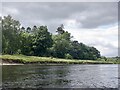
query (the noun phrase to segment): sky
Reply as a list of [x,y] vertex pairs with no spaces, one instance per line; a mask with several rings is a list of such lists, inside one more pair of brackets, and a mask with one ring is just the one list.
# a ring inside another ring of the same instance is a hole
[[102,56],[112,57],[114,56],[118,56],[118,3],[116,2],[48,2],[22,2],[3,2],[2,5],[2,14],[0,11],[0,15],[5,16],[9,14],[10,15],[15,19],[20,21],[22,26],[26,27],[31,26],[38,25],[36,26],[44,25],[48,26],[49,32],[56,34],[56,32],[55,32],[58,26],[60,26],[60,24],[64,24],[64,30],[70,32],[73,37],[72,40],[77,40],[89,46],[93,46],[98,49],[101,53]]

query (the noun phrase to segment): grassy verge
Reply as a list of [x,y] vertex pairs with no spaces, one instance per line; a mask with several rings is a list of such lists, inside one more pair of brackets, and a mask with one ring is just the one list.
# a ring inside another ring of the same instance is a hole
[[18,55],[4,55],[0,56],[0,58],[1,58],[3,62],[14,63],[30,64],[35,63],[41,63],[39,64],[46,63],[55,63],[60,64],[58,63],[69,64],[117,64],[118,62],[110,60],[109,61],[99,60],[76,60],[72,59],[74,60],[66,59],[62,59],[47,57],[42,57],[32,56]]

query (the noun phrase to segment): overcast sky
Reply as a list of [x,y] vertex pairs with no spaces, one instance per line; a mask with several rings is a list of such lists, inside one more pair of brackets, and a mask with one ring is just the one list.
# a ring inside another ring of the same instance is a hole
[[19,20],[24,27],[36,25],[38,26],[43,25],[47,25],[50,32],[54,34],[55,34],[56,29],[60,24],[64,24],[65,30],[71,33],[72,36],[74,36],[73,40],[77,40],[80,42],[82,42],[87,45],[96,47],[101,53],[101,55],[106,56],[117,56],[118,54],[118,48],[117,50],[118,44],[118,3],[116,2],[90,2],[92,3],[84,2],[80,2],[70,3],[66,2],[61,3],[55,2],[44,3],[40,2],[34,2],[29,3],[21,2],[6,2],[2,3],[2,16],[10,14],[14,19]]

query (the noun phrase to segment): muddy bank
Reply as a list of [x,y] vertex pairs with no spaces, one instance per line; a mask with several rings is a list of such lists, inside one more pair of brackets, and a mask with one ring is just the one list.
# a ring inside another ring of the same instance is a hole
[[5,60],[2,59],[2,61],[0,65],[23,65],[25,64],[14,62],[12,61],[14,60],[9,60],[5,59],[7,60],[3,59]]
[[27,65],[25,64],[29,65],[33,65],[31,64],[38,65],[65,65],[65,63],[50,63],[38,62],[26,62],[28,63],[21,62],[17,62],[13,60],[8,59],[10,60],[6,59],[2,59],[2,63],[0,65]]

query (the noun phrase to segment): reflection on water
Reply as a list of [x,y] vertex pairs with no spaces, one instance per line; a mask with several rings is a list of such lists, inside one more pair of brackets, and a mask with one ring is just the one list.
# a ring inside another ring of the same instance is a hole
[[3,66],[3,87],[6,88],[38,88],[42,87],[49,88],[105,88],[103,87],[112,88],[117,88],[118,86],[118,66],[116,65],[25,65],[21,66]]

